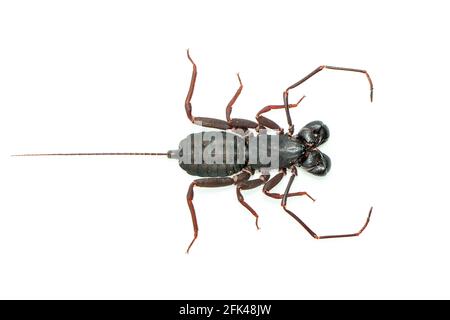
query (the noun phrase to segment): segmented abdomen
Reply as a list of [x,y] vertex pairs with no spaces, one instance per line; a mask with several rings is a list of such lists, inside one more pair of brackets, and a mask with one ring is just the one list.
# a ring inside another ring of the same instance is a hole
[[246,147],[246,143],[244,138],[233,133],[222,131],[210,131],[190,134],[180,142],[178,152],[179,160],[179,164],[181,168],[191,175],[205,177],[214,177],[229,176],[239,172],[245,167],[247,162]]

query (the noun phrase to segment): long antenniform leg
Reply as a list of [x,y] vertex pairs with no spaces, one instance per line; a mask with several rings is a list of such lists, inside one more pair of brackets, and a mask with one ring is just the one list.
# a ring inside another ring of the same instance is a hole
[[316,74],[325,69],[354,72],[361,73],[365,74],[368,80],[370,87],[370,97],[371,103],[373,100],[373,84],[370,76],[367,71],[359,69],[347,68],[330,66],[322,65],[317,68],[309,74],[302,79],[290,86],[285,90],[283,94],[284,106],[286,113],[287,120],[289,127],[289,134],[293,134],[294,130],[294,126],[293,126],[289,110],[288,94],[290,90],[295,88],[306,81],[312,77]]
[[190,185],[187,194],[187,201],[191,214],[193,225],[194,233],[194,237],[187,249],[187,254],[197,238],[198,234],[198,226],[196,214],[195,209],[193,203],[194,191],[194,187],[220,187],[227,186],[240,183],[249,179],[250,173],[246,171],[243,171],[233,177],[204,178],[194,180]]
[[321,236],[318,235],[307,226],[299,217],[289,210],[286,207],[290,188],[296,175],[295,171],[291,176],[281,202],[281,205],[286,212],[305,228],[308,233],[315,239],[326,239],[335,238],[352,237],[359,236],[365,229],[369,223],[373,207],[371,207],[366,221],[362,228],[358,232],[354,233],[346,234],[331,235]]

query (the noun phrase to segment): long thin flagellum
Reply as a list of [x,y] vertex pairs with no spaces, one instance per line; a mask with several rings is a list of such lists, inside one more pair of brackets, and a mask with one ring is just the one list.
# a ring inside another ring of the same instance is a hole
[[166,153],[66,153],[36,154],[21,154],[11,155],[15,157],[34,156],[168,156],[168,152],[164,152]]

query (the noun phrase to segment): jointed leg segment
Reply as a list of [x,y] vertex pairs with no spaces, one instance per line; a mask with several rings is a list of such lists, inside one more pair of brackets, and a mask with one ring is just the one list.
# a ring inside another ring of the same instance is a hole
[[359,69],[347,68],[330,66],[322,65],[317,68],[302,79],[290,86],[285,90],[283,94],[284,106],[286,113],[287,120],[289,127],[289,134],[293,134],[294,130],[294,126],[293,126],[290,114],[289,107],[288,95],[290,90],[295,88],[306,81],[312,77],[316,74],[325,69],[344,71],[354,72],[361,73],[365,74],[368,80],[370,87],[370,97],[371,103],[373,100],[373,84],[370,76],[367,71]]
[[190,56],[188,49],[187,51],[187,55],[193,66],[193,68],[190,85],[187,96],[185,102],[185,108],[187,116],[192,123],[200,125],[206,127],[215,128],[221,130],[225,130],[231,128],[229,124],[225,121],[218,119],[214,118],[200,117],[194,117],[192,114],[192,106],[191,101],[194,91],[197,74],[197,67],[196,65]]
[[296,215],[293,212],[286,208],[287,202],[289,195],[289,191],[293,181],[296,175],[292,174],[289,181],[281,202],[281,205],[286,212],[305,228],[305,229],[313,238],[318,239],[326,239],[335,238],[352,237],[359,236],[365,229],[369,223],[372,211],[372,207],[371,207],[366,221],[362,228],[358,232],[354,233],[346,234],[331,235],[321,236],[318,235],[310,228]]
[[190,85],[187,96],[185,102],[185,108],[188,119],[193,123],[204,127],[215,128],[221,130],[225,130],[233,128],[240,128],[245,130],[249,128],[255,128],[259,125],[253,121],[244,119],[231,119],[230,116],[233,105],[239,96],[242,90],[243,86],[240,78],[238,73],[238,79],[240,83],[240,86],[233,97],[228,104],[226,110],[227,121],[221,120],[216,118],[200,117],[194,117],[192,114],[192,106],[191,101],[193,94],[195,86],[197,74],[197,67],[195,63],[192,59],[189,53],[189,50],[187,50],[187,54],[188,58],[192,64],[193,68]]
[[237,75],[240,85],[235,94],[228,104],[226,108],[226,118],[229,125],[233,128],[242,129],[246,130],[250,128],[254,129],[258,127],[258,124],[255,122],[250,120],[238,118],[231,118],[232,107],[242,91],[243,87],[243,86],[239,73]]
[[187,196],[187,201],[190,211],[193,224],[194,231],[194,235],[193,239],[188,247],[187,254],[195,241],[198,235],[198,224],[195,209],[193,204],[194,192],[194,187],[210,187],[210,188],[227,186],[235,184],[239,185],[250,178],[251,172],[243,171],[233,177],[204,178],[194,180],[190,185],[188,189]]
[[[284,194],[269,192],[277,185],[278,185],[286,174],[286,172],[285,171],[281,171],[271,179],[264,185],[263,190],[264,194],[272,198],[277,199],[282,199],[284,195]],[[307,192],[293,192],[295,193],[290,193],[286,196],[288,197],[299,196],[303,196],[305,195],[313,201],[315,201],[315,199],[310,196]]]
[[255,216],[256,220],[255,222],[256,224],[257,229],[260,229],[258,223],[259,216],[253,208],[245,202],[243,195],[242,196],[241,190],[248,190],[256,188],[267,182],[270,176],[271,175],[261,175],[258,179],[248,180],[249,181],[244,181],[238,184],[236,188],[236,192],[239,202],[246,208]]
[[[259,125],[264,128],[265,127],[274,130],[278,131],[283,134],[283,129],[276,123],[272,120],[266,117],[262,116],[262,114],[266,113],[272,110],[280,109],[284,109],[286,107],[283,105],[268,105],[260,110],[256,115],[256,119]],[[294,108],[298,106],[301,101],[306,97],[304,96],[295,104],[290,104],[289,103],[288,108]]]

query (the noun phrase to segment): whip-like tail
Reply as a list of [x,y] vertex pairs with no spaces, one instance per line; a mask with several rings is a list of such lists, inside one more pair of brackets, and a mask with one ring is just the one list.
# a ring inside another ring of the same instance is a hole
[[170,152],[160,153],[140,153],[135,152],[131,153],[45,153],[39,154],[35,153],[29,154],[19,154],[11,155],[15,157],[30,156],[168,156]]

